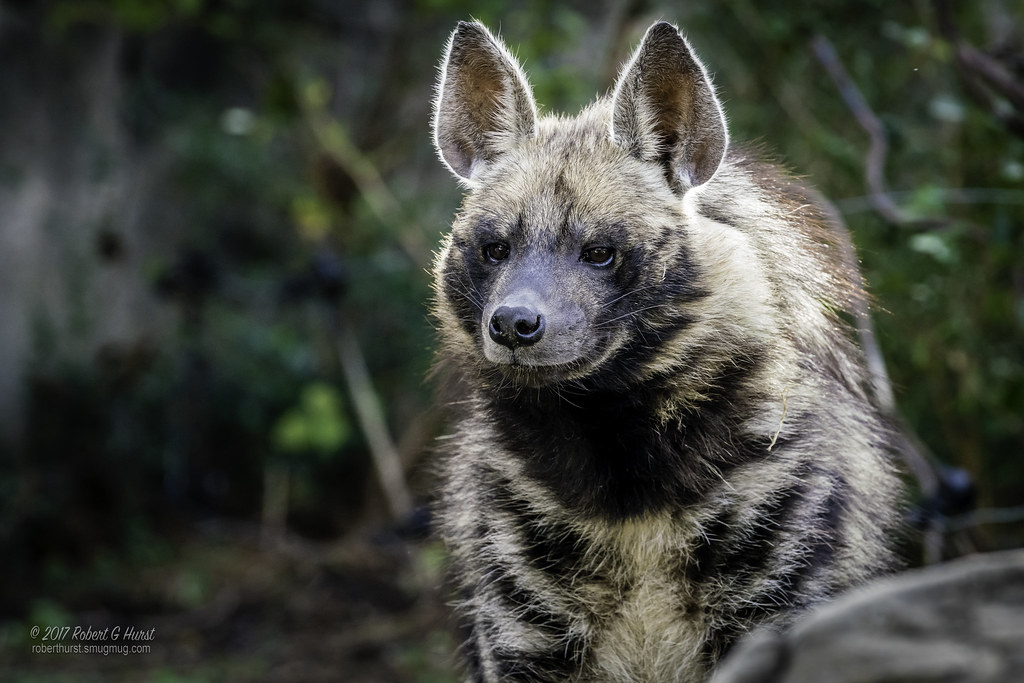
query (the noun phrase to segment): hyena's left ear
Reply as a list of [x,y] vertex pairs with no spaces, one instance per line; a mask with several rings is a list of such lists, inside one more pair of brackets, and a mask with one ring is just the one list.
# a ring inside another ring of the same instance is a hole
[[665,167],[666,176],[673,189],[681,194],[708,181],[718,169],[727,148],[728,136],[724,115],[706,71],[676,27],[663,21],[650,26],[638,50],[623,69],[615,88],[613,98],[612,139],[632,155],[643,160],[661,162]]
[[485,164],[536,133],[537,111],[531,88],[519,64],[500,41],[480,22],[460,22],[449,40],[439,79],[434,108],[434,138],[436,147],[443,161],[462,180],[469,184]]

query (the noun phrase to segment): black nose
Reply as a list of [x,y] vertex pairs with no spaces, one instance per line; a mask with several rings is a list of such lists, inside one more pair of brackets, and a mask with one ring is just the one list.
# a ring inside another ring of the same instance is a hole
[[496,342],[511,349],[523,346],[527,346],[537,343],[543,335],[545,327],[544,316],[533,308],[524,306],[502,306],[495,310],[489,323],[489,335]]

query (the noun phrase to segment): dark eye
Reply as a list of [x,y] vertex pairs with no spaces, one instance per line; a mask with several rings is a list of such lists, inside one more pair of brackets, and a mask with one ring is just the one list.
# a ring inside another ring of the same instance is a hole
[[492,262],[497,262],[502,261],[508,258],[510,254],[510,248],[508,244],[503,242],[495,242],[484,245],[483,252],[486,258]]
[[615,252],[614,248],[599,246],[584,249],[580,256],[580,260],[589,264],[600,267],[605,267],[610,265],[614,261]]

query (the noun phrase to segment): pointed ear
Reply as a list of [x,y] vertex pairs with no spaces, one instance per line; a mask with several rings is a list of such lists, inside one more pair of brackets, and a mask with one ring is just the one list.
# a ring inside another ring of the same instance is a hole
[[623,69],[613,93],[613,115],[611,132],[613,141],[638,159],[662,162],[670,185],[680,194],[709,180],[717,170],[724,156],[728,142],[725,118],[706,71],[676,27],[660,21],[650,27],[637,51]]
[[450,37],[438,82],[433,119],[435,145],[442,160],[462,180],[470,182],[483,165],[536,133],[537,112],[531,88],[520,66],[504,45],[480,22],[460,22]]

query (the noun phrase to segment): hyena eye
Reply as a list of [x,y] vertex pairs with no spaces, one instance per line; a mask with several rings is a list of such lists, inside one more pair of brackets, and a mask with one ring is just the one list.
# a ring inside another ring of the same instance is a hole
[[483,252],[485,256],[489,261],[494,262],[502,261],[508,258],[510,254],[510,248],[508,244],[503,242],[495,242],[484,245]]
[[580,256],[580,260],[589,264],[600,267],[605,267],[610,265],[614,259],[615,253],[614,248],[599,246],[584,249]]

